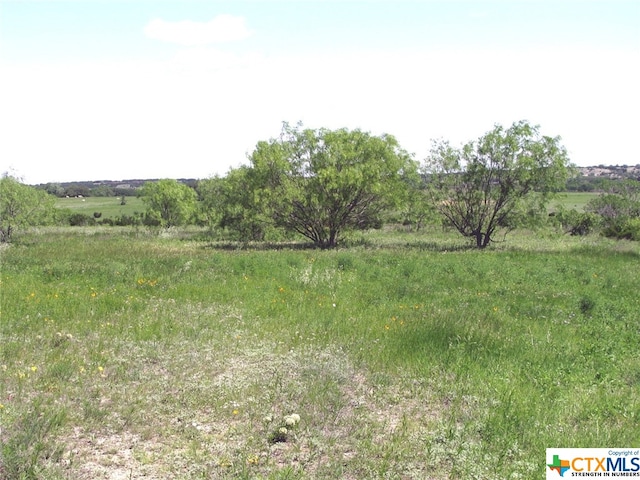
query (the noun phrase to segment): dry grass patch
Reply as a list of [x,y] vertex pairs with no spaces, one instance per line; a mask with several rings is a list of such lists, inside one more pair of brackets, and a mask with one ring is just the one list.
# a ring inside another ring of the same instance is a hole
[[[428,392],[415,384],[408,390],[403,384],[408,380],[384,378],[382,383],[374,381],[366,371],[355,367],[340,348],[306,346],[297,350],[282,351],[282,345],[260,341],[192,348],[188,343],[171,345],[172,355],[159,355],[150,362],[141,362],[141,349],[131,349],[132,370],[138,368],[145,382],[123,379],[112,383],[96,401],[99,407],[110,411],[106,418],[94,422],[94,428],[74,427],[59,439],[65,444],[65,475],[80,478],[195,478],[203,475],[207,478],[276,478],[279,473],[306,478],[364,478],[380,468],[380,458],[384,458],[388,469],[405,478],[426,478],[420,442],[438,416],[438,407],[431,404]],[[269,442],[271,433],[285,426],[284,417],[292,413],[300,415],[300,423],[289,428],[285,441]],[[132,389],[136,404],[131,406],[123,392]]]

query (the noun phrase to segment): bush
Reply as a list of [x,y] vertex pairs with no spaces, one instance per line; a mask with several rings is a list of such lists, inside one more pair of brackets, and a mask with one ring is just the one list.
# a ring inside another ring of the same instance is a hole
[[[134,212],[134,215],[126,215],[126,214],[116,217],[110,221],[109,225],[126,226],[160,226],[160,220],[156,217],[147,213]],[[105,218],[102,223],[107,223]]]
[[613,219],[608,221],[607,224],[603,230],[603,235],[612,238],[640,241],[640,217],[624,217]]
[[69,225],[74,226],[86,226],[95,225],[95,219],[88,215],[80,213],[72,213],[68,218]]
[[591,233],[599,224],[599,216],[590,212],[581,213],[573,209],[570,210],[561,210],[555,214],[555,220],[563,231],[573,236],[582,236]]
[[640,240],[640,182],[632,180],[622,182],[612,183],[610,187],[610,192],[602,195],[590,201],[586,208],[589,211],[599,214],[602,218],[603,228],[602,232],[605,236],[619,239]]
[[631,240],[640,241],[640,216],[635,218],[631,218],[627,220],[626,225],[625,233],[626,237]]

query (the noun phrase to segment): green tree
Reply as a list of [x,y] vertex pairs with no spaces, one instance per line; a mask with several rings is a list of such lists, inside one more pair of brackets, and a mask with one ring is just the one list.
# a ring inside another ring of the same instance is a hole
[[53,218],[55,209],[54,205],[55,199],[45,191],[23,184],[12,176],[4,175],[0,180],[0,242],[9,242],[16,231],[27,226],[44,224]]
[[262,213],[273,221],[275,225],[304,236],[322,248],[331,248],[337,245],[342,234],[349,230],[369,228],[381,224],[383,212],[401,202],[407,187],[403,177],[407,171],[416,171],[416,164],[406,152],[400,148],[395,138],[389,135],[375,136],[359,130],[301,129],[301,124],[294,128],[285,122],[280,138],[259,142],[251,157],[251,184],[260,188],[253,191],[253,201],[262,208]]
[[197,195],[195,190],[173,179],[164,179],[156,182],[148,182],[144,184],[140,191],[140,195],[143,201],[147,206],[149,216],[159,222],[161,226],[168,228],[174,226],[183,225],[188,223],[192,220],[196,210]]
[[230,170],[225,177],[216,176],[199,182],[198,187],[202,216],[207,224],[225,229],[233,233],[238,240],[245,241],[262,241],[271,225],[270,219],[265,214],[265,209],[261,202],[260,190],[255,178],[255,171],[248,167],[244,166],[239,168]]
[[424,227],[428,223],[436,223],[439,216],[430,198],[428,184],[422,176],[416,174],[404,178],[408,186],[407,195],[406,199],[403,203],[403,207],[400,212],[402,224],[410,229],[417,231]]
[[221,185],[225,178],[217,176],[199,180],[195,188],[197,194],[198,204],[197,215],[199,224],[208,226],[212,229],[217,227],[218,223],[220,204],[220,195]]
[[552,224],[555,224],[561,228],[564,232],[574,236],[577,235],[581,236],[590,234],[600,223],[600,217],[596,214],[588,211],[580,212],[575,209],[568,209],[562,206],[557,206],[553,216]]
[[93,197],[111,197],[115,195],[113,189],[106,185],[100,185],[90,190],[90,195]]
[[92,194],[90,190],[86,185],[73,184],[66,187],[65,191],[65,195],[71,197],[88,197]]
[[46,184],[37,188],[45,190],[48,193],[57,197],[63,197],[65,194],[65,189],[61,184],[57,183],[48,183]]
[[460,148],[454,148],[446,141],[435,141],[425,165],[425,173],[429,176],[431,197],[437,209],[450,225],[456,228],[462,235],[473,238],[478,248],[485,248],[493,239],[499,229],[506,233],[542,211],[553,193],[562,189],[573,170],[566,151],[560,143],[560,138],[540,135],[538,126],[532,126],[523,120],[506,129],[499,125],[474,142],[468,142]]
[[628,179],[607,182],[606,192],[591,200],[584,209],[588,212],[592,212],[600,216],[602,224],[602,232],[605,236],[623,239],[640,240],[640,181]]

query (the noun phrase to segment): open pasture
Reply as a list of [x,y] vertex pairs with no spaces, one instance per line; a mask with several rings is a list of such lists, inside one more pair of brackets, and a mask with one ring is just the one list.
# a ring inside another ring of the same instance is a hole
[[[94,197],[74,198],[60,198],[56,199],[56,208],[68,209],[75,213],[79,213],[91,216],[96,212],[100,212],[102,214],[101,218],[113,218],[125,215],[128,216],[133,216],[135,212],[142,213],[146,211],[146,207],[141,198],[135,197],[126,197],[126,204],[122,206],[120,197]],[[597,193],[587,192],[567,192],[559,195],[549,206],[550,211],[555,210],[556,206],[560,205],[567,209],[575,209],[581,212],[589,201],[597,196]]]
[[55,204],[57,208],[68,209],[75,213],[79,213],[91,216],[96,212],[100,212],[102,214],[101,218],[112,218],[125,215],[132,216],[136,212],[143,213],[146,207],[140,198],[126,196],[126,205],[121,205],[121,197],[109,197],[57,198]]
[[365,237],[346,248],[322,252],[295,244],[250,248],[185,239],[142,229],[43,229],[24,236],[2,251],[0,347],[0,478],[94,479],[159,478],[355,479],[374,478],[431,479],[543,478],[546,447],[640,447],[640,249],[637,244],[596,238],[515,236],[484,251],[466,248],[455,236],[397,233],[391,236]]
[[558,197],[553,200],[550,205],[550,210],[554,211],[557,204],[569,210],[574,209],[579,212],[583,212],[586,205],[593,199],[598,197],[601,194],[597,192],[565,192],[558,195]]

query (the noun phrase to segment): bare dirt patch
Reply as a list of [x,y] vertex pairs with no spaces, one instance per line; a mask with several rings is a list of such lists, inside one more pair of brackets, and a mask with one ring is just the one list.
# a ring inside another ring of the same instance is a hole
[[[214,349],[189,352],[189,364],[208,365],[198,369],[176,368],[186,353],[144,364],[145,376],[152,383],[157,380],[152,404],[140,404],[141,409],[150,409],[162,405],[115,433],[108,428],[91,431],[76,427],[64,438],[66,471],[81,479],[169,478],[178,475],[188,479],[202,473],[212,478],[234,478],[241,470],[262,476],[287,468],[311,478],[331,478],[332,472],[343,471],[343,478],[358,478],[382,456],[389,455],[389,464],[410,472],[404,478],[423,478],[419,446],[411,444],[426,433],[438,415],[438,408],[431,404],[426,390],[412,387],[411,392],[400,383],[375,384],[365,370],[355,368],[344,352],[334,346],[320,349],[309,346],[282,354],[275,344],[262,343],[246,349],[226,350],[226,356],[216,354]],[[284,416],[292,413],[300,414],[300,424],[290,430],[286,441],[269,444],[269,434],[283,425]],[[111,399],[109,407],[118,409],[118,399]],[[176,376],[177,371],[183,371],[182,377]]]

